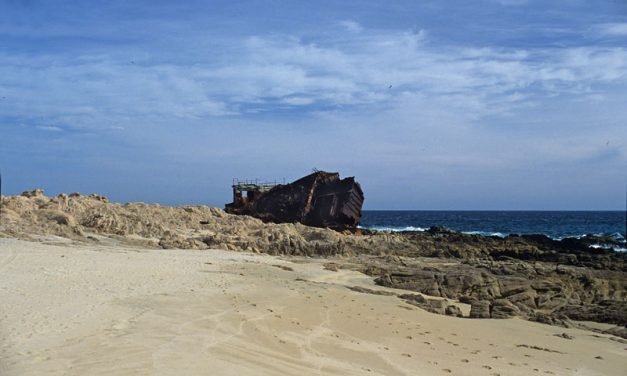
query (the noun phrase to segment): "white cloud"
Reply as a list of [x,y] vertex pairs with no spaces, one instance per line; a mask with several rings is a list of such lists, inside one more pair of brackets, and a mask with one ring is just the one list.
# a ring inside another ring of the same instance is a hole
[[600,33],[605,35],[614,36],[627,36],[627,23],[607,23],[601,24],[596,26],[596,30]]
[[348,31],[352,33],[359,33],[363,31],[363,27],[358,23],[356,21],[350,20],[344,20],[339,22],[340,25]]
[[42,125],[34,127],[40,130],[48,131],[53,132],[62,132],[63,130],[62,128],[55,126],[45,126]]
[[[322,111],[362,111],[366,108],[384,110],[425,97],[431,97],[437,105],[463,113],[465,119],[475,121],[483,117],[497,115],[510,116],[555,95],[590,96],[598,85],[624,85],[627,78],[627,49],[623,47],[579,47],[538,49],[442,46],[428,40],[425,32],[391,31],[364,29],[360,27],[359,34],[332,35],[314,42],[287,35],[257,36],[232,41],[234,46],[218,59],[182,64],[151,62],[149,55],[135,64],[108,54],[36,56],[0,55],[0,86],[12,105],[0,107],[0,115],[16,118],[45,117],[72,127],[110,128],[114,126],[128,128],[157,119],[180,119],[184,121],[271,111],[280,106],[293,106],[312,113]],[[343,26],[360,26],[352,21],[343,21]]]

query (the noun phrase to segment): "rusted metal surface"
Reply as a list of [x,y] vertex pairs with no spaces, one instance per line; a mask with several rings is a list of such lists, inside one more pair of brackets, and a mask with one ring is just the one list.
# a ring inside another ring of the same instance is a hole
[[234,214],[250,215],[269,222],[282,223],[292,223],[299,222],[306,225],[331,228],[340,230],[354,228],[359,224],[364,196],[360,186],[352,177],[340,179],[339,174],[321,171],[317,171],[289,184],[255,184],[247,182],[233,182],[233,202],[226,205],[225,211]]

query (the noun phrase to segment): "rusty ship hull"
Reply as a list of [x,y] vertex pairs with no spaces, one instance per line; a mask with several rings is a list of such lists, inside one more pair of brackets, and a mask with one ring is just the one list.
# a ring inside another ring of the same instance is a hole
[[331,228],[340,230],[356,228],[360,221],[364,197],[362,189],[352,176],[341,180],[338,173],[317,171],[291,183],[277,185],[265,191],[262,186],[233,184],[233,202],[226,205],[225,209],[228,213],[254,216],[268,222],[283,223],[300,223],[311,226]]

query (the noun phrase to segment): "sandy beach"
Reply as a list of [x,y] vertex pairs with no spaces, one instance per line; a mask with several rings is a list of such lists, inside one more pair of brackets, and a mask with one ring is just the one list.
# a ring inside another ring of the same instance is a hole
[[627,362],[626,345],[607,335],[534,323],[518,319],[496,320],[476,320],[432,314],[404,302],[396,296],[357,292],[347,288],[356,286],[382,292],[397,291],[374,285],[371,278],[358,272],[345,270],[329,271],[322,266],[330,260],[295,257],[289,258],[218,250],[144,249],[120,244],[90,245],[73,243],[66,239],[50,236],[35,242],[0,238],[0,373],[4,375],[175,375],[363,375],[520,375],[543,374],[566,375],[619,375],[624,373]]

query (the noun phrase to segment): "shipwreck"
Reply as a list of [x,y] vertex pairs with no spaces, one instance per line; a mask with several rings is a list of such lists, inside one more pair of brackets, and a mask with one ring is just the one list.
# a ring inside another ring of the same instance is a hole
[[294,223],[298,222],[310,226],[330,228],[338,230],[352,229],[357,227],[361,218],[361,211],[364,198],[363,192],[358,182],[352,177],[340,179],[339,173],[320,171],[314,171],[313,173],[288,184],[263,183],[235,180],[232,185],[233,193],[233,202],[225,205],[225,211],[232,214],[249,215],[260,219],[266,222],[283,223]]

